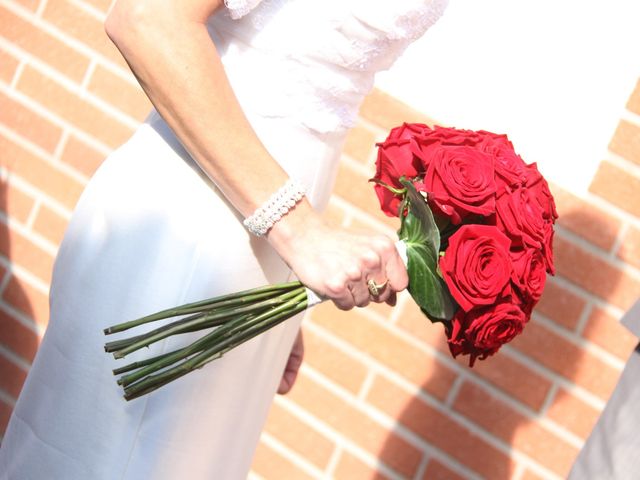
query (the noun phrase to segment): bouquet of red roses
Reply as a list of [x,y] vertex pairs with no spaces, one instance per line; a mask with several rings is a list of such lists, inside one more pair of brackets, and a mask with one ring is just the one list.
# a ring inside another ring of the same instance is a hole
[[408,248],[409,292],[427,317],[444,323],[452,355],[469,354],[471,367],[476,358],[485,359],[522,331],[543,291],[547,273],[554,273],[552,247],[553,227],[558,215],[547,183],[534,164],[525,164],[506,136],[484,131],[473,131],[414,124],[405,124],[392,130],[386,140],[379,144],[375,176],[372,180],[382,209],[387,215],[401,217],[399,236],[407,245],[418,243],[423,246],[420,250]]
[[[526,166],[504,135],[414,124],[405,124],[392,130],[385,142],[379,144],[375,188],[385,214],[400,217],[399,245],[407,264],[410,295],[433,322],[443,322],[452,355],[469,354],[471,366],[477,358],[486,358],[521,332],[542,292],[547,272],[553,273],[552,248],[553,227],[557,214],[548,186],[534,164]],[[230,350],[321,301],[298,281],[283,284],[266,286],[184,305],[104,329],[107,335],[144,325],[178,317],[145,333],[107,343],[104,348],[118,359],[170,336],[206,330],[206,334],[188,346],[114,369],[127,400],[144,395],[214,360]]]

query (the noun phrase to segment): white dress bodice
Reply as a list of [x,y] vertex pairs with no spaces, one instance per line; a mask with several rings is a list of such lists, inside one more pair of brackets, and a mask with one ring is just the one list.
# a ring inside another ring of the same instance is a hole
[[373,86],[375,73],[389,68],[410,43],[422,35],[441,15],[448,0],[396,0],[392,1],[370,0],[226,0],[227,7],[209,20],[210,29],[240,103],[250,105],[254,112],[267,117],[287,117],[319,133],[337,132],[353,126],[361,102]]

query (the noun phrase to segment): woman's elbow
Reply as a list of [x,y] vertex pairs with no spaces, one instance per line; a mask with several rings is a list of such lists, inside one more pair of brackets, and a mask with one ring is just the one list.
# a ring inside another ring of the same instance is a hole
[[117,0],[107,16],[104,24],[104,28],[107,35],[116,46],[120,48],[126,45],[129,40],[137,36],[146,23],[150,20],[149,9],[146,1],[142,0],[135,1],[127,0]]

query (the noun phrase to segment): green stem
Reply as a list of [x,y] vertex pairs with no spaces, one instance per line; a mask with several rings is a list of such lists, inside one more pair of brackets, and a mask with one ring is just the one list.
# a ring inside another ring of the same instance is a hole
[[104,347],[105,351],[109,353],[122,349],[153,334],[160,333],[179,324],[183,325],[197,318],[203,317],[205,313],[199,313],[181,319],[150,331],[146,333],[118,340],[107,342]]
[[406,188],[400,188],[400,189],[392,186],[378,179],[373,178],[368,181],[374,183],[375,183],[385,188],[390,191],[394,194],[397,195],[402,196],[406,194],[407,190]]
[[[219,336],[219,329],[216,329],[186,347],[175,351],[168,354],[160,355],[146,361],[137,362],[141,368],[132,374],[126,375],[120,378],[117,383],[125,387],[146,376],[163,368],[186,358],[204,349]],[[236,320],[240,323],[250,318],[250,315],[245,315]]]
[[307,307],[306,293],[303,287],[297,295],[288,302],[258,316],[243,326],[235,325],[228,335],[219,342],[212,342],[210,347],[180,364],[155,375],[150,375],[125,389],[125,398],[129,400],[136,398],[152,391],[202,366],[230,350],[298,313],[304,311]]
[[202,301],[185,304],[181,306],[168,309],[134,320],[118,324],[104,329],[104,333],[107,335],[127,330],[134,327],[147,323],[176,316],[208,310],[222,306],[228,307],[255,301],[254,300],[271,296],[275,292],[280,292],[299,288],[302,284],[298,281],[265,286],[207,299]]
[[180,321],[174,322],[160,332],[144,335],[143,338],[132,343],[126,347],[113,352],[115,359],[122,358],[129,354],[175,334],[182,333],[186,329],[190,329],[200,327],[207,322],[218,321],[236,317],[238,315],[249,313],[256,313],[273,307],[285,302],[299,291],[302,286],[297,289],[285,292],[274,298],[269,298],[256,303],[233,309],[226,309],[221,312],[208,313],[183,324],[179,323]]

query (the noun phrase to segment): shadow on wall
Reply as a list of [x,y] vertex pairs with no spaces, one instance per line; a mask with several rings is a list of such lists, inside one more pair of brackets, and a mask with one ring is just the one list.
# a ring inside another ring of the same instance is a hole
[[[567,234],[576,225],[591,225],[592,232],[605,231],[611,226],[598,224],[598,219],[587,209],[565,209],[559,204],[560,221],[556,230],[555,253],[556,277],[549,277],[544,294],[523,334],[493,357],[476,363],[473,369],[467,367],[467,358],[454,360],[450,357],[442,327],[430,324],[410,301],[405,306],[398,324],[419,340],[437,351],[438,365],[416,396],[380,377],[370,392],[371,402],[397,421],[395,428],[416,439],[427,452],[426,470],[419,478],[427,480],[480,478],[506,480],[513,478],[517,462],[533,478],[566,478],[583,439],[587,437],[598,415],[598,410],[568,389],[572,383],[597,402],[607,400],[621,372],[599,357],[578,347],[580,336],[595,342],[624,361],[637,341],[612,317],[608,316],[572,288],[567,278],[575,277],[575,264],[585,247],[573,244]],[[608,283],[599,286],[598,297],[624,308],[617,300],[620,296],[619,278],[610,278]],[[544,427],[539,420],[543,418],[555,422],[563,432],[565,438]],[[389,438],[378,458],[391,458],[394,446]]]
[[[29,300],[20,284],[12,274],[13,268],[11,237],[6,219],[8,213],[13,211],[12,199],[9,193],[9,184],[4,180],[0,180],[0,213],[5,217],[0,219],[0,253],[2,257],[0,261],[0,283],[2,303],[0,307],[0,370],[0,390],[4,396],[15,400],[19,394],[26,377],[26,371],[21,367],[31,363],[36,353],[39,343],[39,339],[34,321],[32,308]],[[0,401],[0,436],[4,434],[12,408],[4,397]],[[5,300],[10,297],[11,305],[19,306],[21,319],[17,318],[6,306]]]

